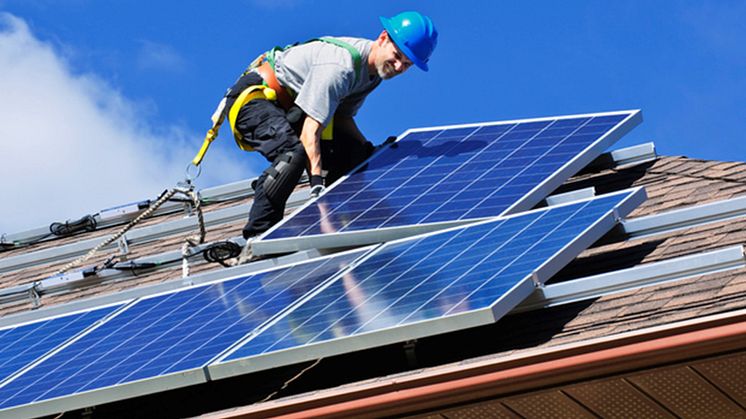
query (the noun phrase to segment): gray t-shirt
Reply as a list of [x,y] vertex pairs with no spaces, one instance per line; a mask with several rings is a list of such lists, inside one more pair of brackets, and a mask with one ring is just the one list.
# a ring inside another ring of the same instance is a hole
[[325,126],[327,125],[335,113],[344,116],[355,116],[365,98],[382,80],[379,76],[369,74],[367,63],[373,41],[358,38],[341,37],[337,38],[351,45],[359,51],[361,56],[360,75],[357,82],[353,58],[347,49],[329,43],[317,41],[298,45],[277,53],[275,57],[275,70],[279,83],[296,93],[295,103],[307,114]]

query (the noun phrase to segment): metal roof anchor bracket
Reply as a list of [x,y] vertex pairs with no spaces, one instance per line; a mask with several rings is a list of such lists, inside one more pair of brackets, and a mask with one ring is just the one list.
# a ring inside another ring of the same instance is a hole
[[531,273],[531,279],[534,284],[535,287],[539,289],[543,289],[544,288],[544,284],[540,281],[537,271],[535,271]]
[[35,282],[34,282],[33,286],[29,288],[28,293],[30,301],[31,299],[33,309],[38,309],[41,305],[41,295],[39,291],[37,289],[37,285],[39,285],[39,281]]
[[[185,217],[189,217],[193,215],[194,205],[195,203],[192,201],[191,196],[195,188],[190,179],[186,179],[186,180],[178,182],[176,187],[174,189],[178,194],[183,195],[186,199],[182,202],[183,210],[185,214]],[[197,193],[197,197],[199,198],[199,193]]]
[[184,202],[182,203],[183,207],[183,210],[186,218],[191,217],[193,214],[193,207],[191,203],[189,202]]
[[545,198],[542,202],[547,206],[553,206],[557,205],[581,200],[591,198],[596,196],[596,192],[595,187],[589,187],[581,189],[563,193],[551,195]]
[[130,252],[129,250],[128,241],[126,235],[124,235],[118,239],[117,242],[118,247],[119,251],[119,259],[123,261],[127,260],[127,256]]

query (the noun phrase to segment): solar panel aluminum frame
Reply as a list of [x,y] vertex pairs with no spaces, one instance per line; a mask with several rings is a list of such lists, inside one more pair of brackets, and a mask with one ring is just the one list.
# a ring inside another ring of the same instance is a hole
[[[204,383],[211,380],[207,367],[211,362],[222,357],[224,353],[231,351],[241,344],[247,337],[244,337],[220,353],[200,367],[91,390],[0,410],[0,417],[9,416],[34,417],[51,415],[57,413],[103,404]],[[167,290],[135,299],[105,318],[113,318],[114,314],[119,314],[139,301],[192,288],[202,287],[239,278],[290,267],[291,266],[274,266],[252,272],[248,274],[244,273],[173,290]],[[348,269],[341,269],[274,317],[279,317],[324,288],[335,282]],[[369,254],[376,246],[369,246],[307,260],[299,264],[308,263],[349,253],[361,253],[347,268],[353,267]],[[35,366],[83,337],[95,328],[89,328],[74,339],[61,345],[54,353],[49,353],[35,362]],[[13,380],[9,379],[0,384],[0,388]],[[269,318],[266,323],[272,323],[276,318]],[[256,329],[260,330],[267,326],[263,324]],[[257,331],[253,331],[246,336],[253,336]],[[96,327],[104,324],[101,320]],[[12,377],[20,376],[20,372]],[[32,367],[22,369],[26,371]]]
[[198,368],[191,370],[145,379],[110,387],[88,391],[13,407],[0,411],[0,417],[39,417],[103,404],[111,402],[175,389],[207,382],[208,378],[203,368]]
[[[409,129],[397,137],[397,142],[412,133],[445,129],[464,128],[488,126],[590,117],[598,117],[625,114],[629,115],[572,159],[559,168],[553,175],[536,186],[498,216],[508,215],[531,209],[569,178],[589,164],[613,144],[642,122],[642,111],[638,110],[630,110],[512,120],[428,127]],[[331,234],[304,236],[266,240],[264,238],[283,226],[285,222],[311,205],[315,205],[316,200],[311,200],[283,220],[261,235],[252,245],[252,250],[255,255],[263,255],[312,249],[337,248],[385,242],[445,229],[487,219],[492,217],[431,223],[335,233]],[[328,192],[350,176],[345,175],[327,189]],[[351,171],[352,174],[376,156],[374,155]]]
[[[224,361],[235,351],[227,352],[207,368],[212,379],[220,379],[302,362],[356,351],[494,323],[531,295],[537,287],[542,287],[545,282],[580,253],[606,233],[646,199],[645,188],[639,187],[605,195],[630,194],[614,210],[607,213],[588,227],[573,240],[548,259],[533,272],[515,285],[497,301],[487,308],[461,313],[445,318],[431,319],[398,326],[325,341],[236,360]],[[493,222],[499,219],[517,217],[524,214],[516,214],[472,223],[475,225]],[[356,264],[361,264],[378,252],[374,251],[359,259]],[[560,204],[552,208],[595,199],[591,198]],[[444,233],[440,231],[427,234],[416,238]],[[393,244],[414,239],[406,238],[390,243]],[[544,208],[529,212],[548,210]],[[377,249],[383,249],[387,245],[382,245]],[[237,350],[242,345],[235,345]]]

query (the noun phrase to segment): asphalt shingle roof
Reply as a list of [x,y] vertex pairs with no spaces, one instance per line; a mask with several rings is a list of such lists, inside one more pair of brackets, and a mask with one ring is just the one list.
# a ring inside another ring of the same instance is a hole
[[[707,315],[746,308],[746,268],[742,268],[692,277],[620,292],[561,306],[509,315],[492,325],[446,335],[422,339],[418,347],[428,368],[443,368],[453,362],[466,363],[486,357],[498,358],[525,351],[552,347]],[[746,195],[746,164],[708,161],[679,157],[660,157],[654,161],[633,166],[582,173],[565,182],[559,192],[594,186],[598,194],[636,186],[645,186],[649,198],[631,214],[632,218]],[[552,279],[552,283],[703,252],[746,242],[746,216],[730,220],[710,223],[644,237],[628,239],[614,231],[585,251]],[[167,268],[142,272],[106,282],[89,281],[87,285],[40,297],[43,306],[51,306],[181,278],[181,267],[177,264]],[[64,260],[0,273],[0,289],[25,284],[47,278],[69,260]],[[45,242],[0,253],[0,259],[56,247],[113,233],[121,227],[111,227],[98,231]],[[182,232],[151,242],[130,246],[129,260],[179,249],[187,233]],[[313,377],[325,377],[315,384],[304,384],[291,391],[301,391],[328,386],[355,385],[366,382],[364,376],[343,376],[321,365]],[[239,235],[244,221],[234,221],[208,228],[207,241],[225,240]],[[32,310],[31,299],[0,303],[0,316]],[[195,257],[190,265],[192,274],[224,269],[219,265]],[[177,213],[147,219],[141,226],[153,225],[182,218],[183,214]],[[247,199],[205,205],[206,212],[246,203]],[[100,264],[116,250],[102,252],[85,265]],[[391,373],[390,365],[380,370],[373,368],[369,380]],[[398,374],[418,374],[420,370],[407,371],[403,366]]]

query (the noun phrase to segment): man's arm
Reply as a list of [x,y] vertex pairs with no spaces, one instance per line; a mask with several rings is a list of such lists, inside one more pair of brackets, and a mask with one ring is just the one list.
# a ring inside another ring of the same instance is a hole
[[309,167],[311,176],[321,176],[322,172],[322,168],[320,144],[320,140],[323,127],[320,123],[310,116],[306,116],[303,125],[300,137],[301,142],[305,150],[308,157]]

